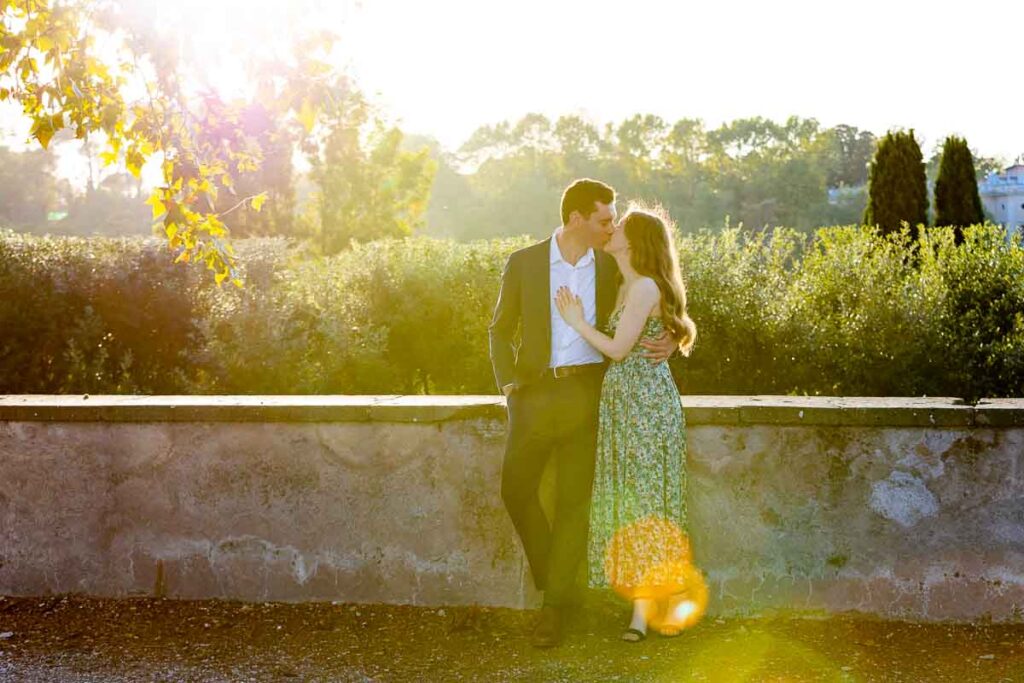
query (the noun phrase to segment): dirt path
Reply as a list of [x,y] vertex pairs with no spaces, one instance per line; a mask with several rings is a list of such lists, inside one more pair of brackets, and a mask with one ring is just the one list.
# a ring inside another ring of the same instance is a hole
[[526,638],[532,613],[513,610],[469,608],[437,609],[373,605],[255,603],[140,599],[100,600],[69,596],[40,599],[0,598],[0,681],[520,681],[868,681],[1024,681],[1024,626],[913,624],[849,618],[801,619],[782,617],[748,620],[708,619],[678,639],[653,638],[636,646],[617,641],[622,613],[618,606],[596,605],[573,623],[565,645],[549,652],[531,649]]

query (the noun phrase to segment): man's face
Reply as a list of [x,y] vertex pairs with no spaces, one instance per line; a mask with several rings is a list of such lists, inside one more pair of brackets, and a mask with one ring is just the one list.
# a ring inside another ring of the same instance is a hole
[[585,236],[585,240],[590,248],[602,249],[613,233],[616,221],[616,210],[614,204],[604,204],[596,202],[594,211],[586,219],[580,218],[580,233]]
[[612,235],[604,247],[605,251],[612,254],[629,249],[628,241],[624,233],[624,225],[621,221],[616,224]]

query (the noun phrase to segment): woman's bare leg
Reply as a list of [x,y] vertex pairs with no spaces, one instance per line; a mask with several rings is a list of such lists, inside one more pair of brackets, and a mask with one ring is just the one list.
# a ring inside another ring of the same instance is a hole
[[629,625],[622,635],[622,639],[632,642],[635,642],[643,639],[647,632],[649,621],[655,607],[655,600],[643,598],[638,598],[633,600],[633,608],[631,620]]

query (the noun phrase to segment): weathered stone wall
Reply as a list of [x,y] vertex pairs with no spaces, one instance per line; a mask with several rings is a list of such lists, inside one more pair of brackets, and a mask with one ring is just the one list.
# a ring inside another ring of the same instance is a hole
[[[518,544],[498,496],[505,423],[502,402],[490,397],[114,397],[0,396],[0,594],[31,595],[72,591],[100,595],[163,594],[176,597],[528,606],[536,603]],[[956,399],[869,399],[762,397],[683,397],[688,426],[689,503],[695,558],[709,578],[712,613],[735,614],[778,608],[834,612],[848,610],[904,618],[1024,620],[1024,401],[986,401],[971,407]]]

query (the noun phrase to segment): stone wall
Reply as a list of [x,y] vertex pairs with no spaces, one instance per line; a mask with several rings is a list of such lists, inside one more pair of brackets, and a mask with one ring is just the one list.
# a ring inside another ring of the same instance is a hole
[[[72,592],[111,596],[139,594],[253,600],[335,600],[436,605],[469,603],[523,607],[536,604],[521,552],[498,495],[505,424],[502,400],[492,397],[272,397],[2,396],[0,400],[0,594],[31,595]],[[682,397],[688,425],[688,494],[695,559],[708,575],[712,614],[764,613],[774,608],[835,612],[851,610],[900,619],[1024,621],[1024,401],[984,401],[972,407],[956,399]]]

